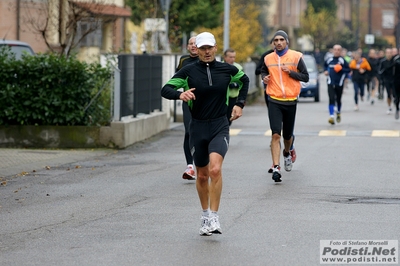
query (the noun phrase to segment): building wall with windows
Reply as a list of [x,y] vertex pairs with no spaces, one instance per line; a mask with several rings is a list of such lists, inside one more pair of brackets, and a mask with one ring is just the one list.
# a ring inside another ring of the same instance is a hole
[[[278,29],[285,29],[291,38],[296,38],[295,34],[296,30],[301,27],[300,21],[307,7],[308,0],[270,0],[270,4],[267,8],[267,12],[269,15],[267,19],[267,24],[272,26],[271,35]],[[336,0],[337,7],[337,15],[342,25],[351,26],[352,12],[352,0]],[[295,47],[296,43],[292,42],[291,45],[294,49]]]
[[[280,29],[286,30],[288,34],[291,39],[295,39],[295,29],[300,28],[300,19],[307,7],[307,0],[270,0],[270,4],[267,11],[271,19],[268,21],[268,25],[272,25],[271,35],[277,30]],[[296,43],[292,41],[291,46],[292,48],[296,48]]]
[[[342,26],[346,26],[355,33],[357,25],[356,10],[359,7],[359,28],[360,40],[364,40],[365,34],[369,33],[371,27],[371,33],[378,37],[383,37],[394,46],[395,44],[396,27],[400,14],[398,14],[400,0],[335,0],[337,7],[337,16]],[[266,19],[267,23],[271,27],[270,34],[272,34],[278,29],[282,29],[286,30],[291,38],[296,38],[295,33],[297,28],[301,27],[300,23],[300,19],[307,7],[307,0],[269,0],[270,4],[266,7],[268,15]],[[291,46],[296,45],[292,42]],[[266,37],[270,38],[271,36]]]
[[[270,15],[268,21],[268,25],[273,25],[275,27],[300,28],[300,19],[303,14],[307,8],[308,0],[270,0],[270,4],[267,8]],[[347,25],[351,22],[352,16],[352,4],[353,0],[336,0],[337,10],[337,16],[341,22]]]
[[[369,18],[368,13],[368,6],[363,5],[360,7],[361,11],[360,10],[361,15],[360,18],[361,24],[366,24],[371,23],[371,34],[378,37],[382,37],[386,39],[391,45],[395,46],[395,32],[398,21],[399,14],[398,13],[398,5],[400,1],[394,0],[371,0],[371,18]],[[366,34],[369,32],[361,32]],[[367,0],[363,2],[368,2]]]
[[[124,0],[12,0],[0,0],[0,37],[8,39],[24,41],[30,44],[36,53],[45,52],[49,50],[42,35],[45,28],[48,43],[53,49],[57,50],[60,45],[65,39],[70,32],[63,30],[66,26],[68,16],[72,4],[84,12],[78,23],[76,39],[83,38],[75,50],[81,60],[91,60],[96,57],[98,58],[101,53],[113,53],[129,50],[129,41],[127,41],[125,36],[126,26],[129,20],[131,14],[130,10],[124,7]],[[85,30],[92,26],[94,23],[98,23],[96,30],[86,35]]]
[[337,17],[342,25],[344,25],[350,28],[352,27],[352,1],[348,0],[336,0],[337,12]]

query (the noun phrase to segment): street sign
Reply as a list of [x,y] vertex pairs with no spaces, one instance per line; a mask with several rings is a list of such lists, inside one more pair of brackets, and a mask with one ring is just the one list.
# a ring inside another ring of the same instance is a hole
[[365,44],[374,44],[374,39],[375,39],[373,34],[366,34],[365,37]]

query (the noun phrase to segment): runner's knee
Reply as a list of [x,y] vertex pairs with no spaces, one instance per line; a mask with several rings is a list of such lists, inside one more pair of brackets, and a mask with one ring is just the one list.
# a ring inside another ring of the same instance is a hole
[[272,141],[279,141],[281,137],[280,134],[281,133],[273,133],[272,136]]

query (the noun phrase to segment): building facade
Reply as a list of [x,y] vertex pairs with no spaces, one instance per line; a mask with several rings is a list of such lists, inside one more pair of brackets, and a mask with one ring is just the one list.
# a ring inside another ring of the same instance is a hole
[[[366,34],[373,34],[374,36],[386,39],[392,46],[396,46],[396,30],[400,36],[400,25],[398,31],[396,25],[399,25],[400,0],[335,0],[337,7],[337,16],[342,26],[346,26],[356,34],[359,33],[359,44],[363,46]],[[301,27],[300,19],[307,7],[308,0],[270,0],[267,9],[267,14],[266,22],[271,28],[269,37],[278,29],[282,29],[286,30],[293,40],[301,37],[295,35],[297,29]],[[299,44],[292,42],[291,45],[294,48],[298,48]]]
[[[33,1],[27,0],[1,0],[0,5],[0,37],[5,39],[18,40],[26,42],[30,44],[36,53],[42,53],[50,50],[61,51],[68,49],[74,49],[80,59],[87,61],[98,60],[98,56],[102,53],[112,53],[118,51],[126,51],[129,47],[129,39],[126,38],[126,26],[131,15],[130,9],[124,7],[124,0],[37,0]],[[72,40],[71,36],[76,36]]]
[[[308,2],[307,0],[269,0],[270,5],[267,8],[267,13],[269,14],[267,20],[267,25],[272,25],[271,35],[277,30],[282,29],[286,30],[289,35],[294,39],[301,37],[295,35],[297,29],[301,28],[301,18],[307,8]],[[352,17],[352,5],[351,0],[336,0],[337,7],[337,15],[342,25],[346,25],[350,26]],[[300,49],[300,44],[292,42],[290,46],[296,49]]]
[[[365,34],[371,34],[377,37],[381,37],[387,40],[392,46],[396,46],[396,29],[399,22],[400,12],[400,0],[360,0],[360,22],[361,28],[360,30],[361,36],[365,36]],[[398,47],[400,43],[397,43]]]

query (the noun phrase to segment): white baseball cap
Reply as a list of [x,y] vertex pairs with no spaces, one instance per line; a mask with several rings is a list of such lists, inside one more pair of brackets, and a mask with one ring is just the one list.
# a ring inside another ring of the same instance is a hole
[[205,32],[198,34],[196,38],[196,45],[198,48],[206,45],[210,46],[214,46],[216,45],[216,41],[214,35],[208,32]]

